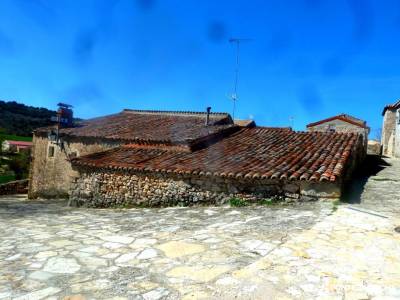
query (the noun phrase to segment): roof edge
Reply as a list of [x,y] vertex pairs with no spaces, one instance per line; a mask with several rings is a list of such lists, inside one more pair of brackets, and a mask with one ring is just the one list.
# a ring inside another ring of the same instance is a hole
[[307,128],[322,124],[337,119],[354,125],[365,129],[368,129],[368,125],[367,127],[366,123],[362,124],[359,123],[350,119],[343,117],[343,115],[339,115],[335,116],[321,120],[316,122],[310,123],[306,125]]
[[[146,114],[157,115],[177,115],[194,116],[207,115],[207,112],[195,111],[173,111],[153,110],[145,110],[127,109],[123,109],[123,111],[121,112],[132,113]],[[230,114],[225,112],[211,112],[208,114],[212,115],[219,116],[230,116]]]
[[382,112],[382,116],[384,116],[384,115],[387,109],[388,110],[396,109],[400,108],[400,100],[398,100],[398,101],[392,104],[389,104],[385,106]]

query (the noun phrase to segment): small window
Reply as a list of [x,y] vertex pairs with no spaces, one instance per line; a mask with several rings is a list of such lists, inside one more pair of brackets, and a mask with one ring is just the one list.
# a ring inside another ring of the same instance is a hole
[[48,157],[54,157],[54,155],[55,151],[54,146],[49,146],[48,151]]
[[328,129],[329,132],[335,132],[336,130],[336,125],[334,124],[329,124]]

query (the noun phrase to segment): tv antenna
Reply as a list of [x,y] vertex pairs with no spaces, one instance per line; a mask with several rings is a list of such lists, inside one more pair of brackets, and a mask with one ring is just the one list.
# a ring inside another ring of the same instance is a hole
[[293,130],[294,124],[294,118],[295,120],[294,116],[290,116],[289,119],[290,128],[292,128]]
[[243,42],[251,41],[253,39],[245,38],[230,38],[229,41],[231,43],[236,44],[236,64],[235,73],[234,86],[234,90],[230,97],[233,102],[233,110],[232,117],[234,120],[236,107],[236,102],[238,99],[237,90],[238,86],[239,66],[239,64],[240,44]]

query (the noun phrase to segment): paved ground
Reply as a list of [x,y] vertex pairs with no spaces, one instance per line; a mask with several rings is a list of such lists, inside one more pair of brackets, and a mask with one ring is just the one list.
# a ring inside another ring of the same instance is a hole
[[377,160],[377,167],[372,172],[372,176],[368,178],[361,196],[360,206],[364,208],[373,210],[389,216],[400,217],[400,160],[391,160],[388,159],[384,160]]
[[392,165],[369,178],[361,195],[361,204],[341,205],[336,210],[331,203],[310,203],[296,206],[271,208],[266,206],[237,208],[223,207],[148,209],[74,209],[65,207],[65,202],[33,202],[17,197],[0,197],[0,299],[75,299],[83,298],[90,299],[324,299],[400,299],[400,234],[394,231],[395,225],[400,225],[398,210],[400,166],[399,161],[389,161]]

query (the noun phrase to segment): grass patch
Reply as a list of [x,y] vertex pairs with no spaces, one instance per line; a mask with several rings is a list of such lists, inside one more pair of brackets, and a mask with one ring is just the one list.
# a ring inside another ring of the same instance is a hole
[[0,178],[0,184],[10,182],[15,180],[15,175],[1,175]]
[[19,141],[23,141],[32,142],[32,137],[21,136],[5,134],[0,134],[0,139],[9,140]]
[[238,198],[231,198],[229,201],[231,207],[241,207],[248,206],[248,202],[242,199]]
[[270,206],[275,205],[278,203],[276,200],[272,199],[261,199],[263,200],[259,200],[258,203],[260,205]]

